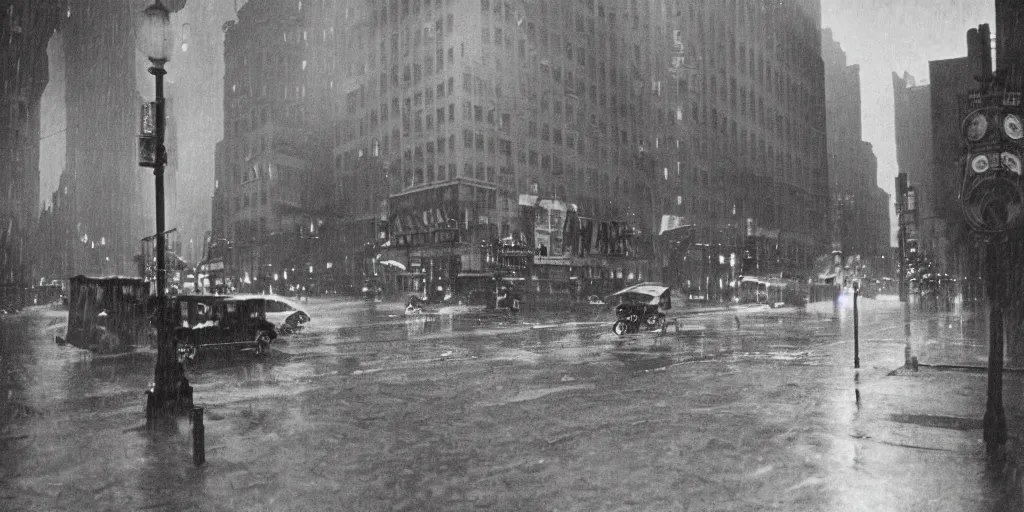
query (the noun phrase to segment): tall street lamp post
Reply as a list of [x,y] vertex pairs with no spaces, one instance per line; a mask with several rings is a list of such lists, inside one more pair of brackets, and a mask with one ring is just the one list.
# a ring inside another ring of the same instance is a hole
[[191,406],[191,389],[184,377],[184,371],[176,356],[174,341],[168,336],[165,313],[166,255],[164,192],[163,174],[167,159],[164,143],[165,119],[163,88],[164,65],[169,61],[171,45],[169,10],[158,0],[142,12],[142,24],[138,34],[140,45],[152,64],[148,70],[155,78],[155,102],[144,108],[142,134],[140,138],[140,164],[154,169],[156,208],[156,239],[157,333],[157,358],[155,372],[154,387],[148,395],[146,411],[147,423],[158,417],[165,417],[180,413]]

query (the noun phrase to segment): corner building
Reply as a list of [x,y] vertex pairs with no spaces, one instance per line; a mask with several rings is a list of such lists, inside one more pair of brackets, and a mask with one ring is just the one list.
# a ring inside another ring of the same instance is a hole
[[[799,272],[824,248],[828,182],[825,162],[824,93],[817,3],[643,1],[349,0],[271,3],[252,0],[240,11],[238,24],[228,28],[226,43],[225,141],[218,150],[218,203],[231,214],[213,225],[236,243],[229,255],[257,274],[266,263],[241,245],[256,245],[264,217],[271,232],[284,205],[255,203],[248,188],[277,178],[244,179],[259,149],[266,145],[253,126],[266,122],[256,105],[271,104],[266,121],[278,124],[295,109],[307,144],[302,154],[313,184],[293,210],[317,219],[317,240],[304,246],[342,289],[380,272],[395,287],[416,289],[463,274],[502,270],[529,273],[530,290],[544,292],[583,282],[616,286],[637,280],[664,279],[694,295],[723,298],[731,281],[743,273]],[[656,236],[664,216],[694,227],[682,241]],[[400,265],[383,270],[375,262],[394,259]],[[254,16],[259,8],[283,14]]]
[[278,291],[295,285],[302,286],[308,278],[308,254],[315,239],[308,227],[317,204],[324,204],[316,190],[323,189],[318,171],[326,165],[325,151],[309,108],[311,96],[308,85],[309,51],[308,8],[303,10],[302,2],[251,0],[238,11],[238,20],[225,23],[224,139],[217,144],[210,259],[210,286],[230,286],[241,289]]
[[[489,0],[351,2],[344,15],[345,51],[338,53],[349,79],[345,80],[335,161],[341,189],[355,187],[369,157],[377,180],[386,180],[389,196],[387,217],[392,253],[415,272],[482,271],[496,258],[492,240],[521,237],[536,245],[533,208],[538,201],[578,205],[578,216],[588,221],[616,222],[621,251],[578,266],[618,267],[618,277],[640,279],[644,268],[641,236],[650,236],[652,189],[645,176],[638,176],[643,134],[642,113],[651,51],[639,24],[642,3],[560,1],[526,3]],[[565,245],[550,241],[552,254],[561,254]],[[457,226],[457,238],[445,233]]]
[[658,151],[659,189],[671,192],[661,213],[679,215],[694,226],[694,241],[685,257],[680,285],[711,298],[723,293],[729,279],[744,275],[806,275],[814,259],[828,250],[829,197],[827,155],[824,66],[821,54],[820,3],[815,0],[787,0],[779,2],[740,0],[709,2],[679,0],[655,3],[651,26],[667,28],[651,31],[655,54],[676,57],[656,59],[652,75],[654,107],[662,111],[647,117],[647,127],[657,127],[654,146],[669,149]]

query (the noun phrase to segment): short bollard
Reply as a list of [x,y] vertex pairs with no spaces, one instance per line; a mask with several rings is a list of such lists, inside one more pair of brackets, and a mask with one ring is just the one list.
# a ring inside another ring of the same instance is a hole
[[194,407],[191,412],[192,431],[193,441],[193,461],[195,466],[201,466],[205,461],[205,429],[203,421],[203,407]]

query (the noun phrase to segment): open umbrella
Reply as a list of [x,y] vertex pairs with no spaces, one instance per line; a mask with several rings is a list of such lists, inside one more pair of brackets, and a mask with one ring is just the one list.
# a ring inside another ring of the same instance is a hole
[[385,266],[391,266],[396,268],[402,271],[406,271],[406,266],[398,261],[392,260],[385,260],[380,262],[380,265]]

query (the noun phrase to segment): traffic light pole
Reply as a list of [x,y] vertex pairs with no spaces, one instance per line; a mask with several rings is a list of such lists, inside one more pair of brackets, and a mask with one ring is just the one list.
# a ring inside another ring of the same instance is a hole
[[1005,444],[1007,438],[1005,413],[1003,407],[1002,394],[1003,386],[1002,382],[1004,342],[1004,332],[1003,313],[1004,291],[999,270],[999,252],[996,242],[989,241],[985,247],[985,276],[989,307],[989,345],[987,393],[987,401],[983,424],[984,431],[983,435],[987,448],[990,452]]
[[968,31],[969,58],[977,71],[975,78],[980,84],[980,89],[970,91],[967,105],[974,110],[963,119],[961,130],[965,144],[963,177],[960,199],[966,223],[981,239],[984,250],[983,270],[989,309],[989,349],[986,411],[983,419],[984,437],[989,455],[999,456],[1007,438],[1007,429],[1002,397],[1002,379],[1004,354],[1005,320],[1003,314],[1007,301],[1004,272],[1000,269],[1009,262],[1001,260],[1006,252],[1005,238],[1010,233],[1018,232],[1024,225],[1024,114],[1019,68],[1012,64],[992,74],[989,29],[987,23]]

